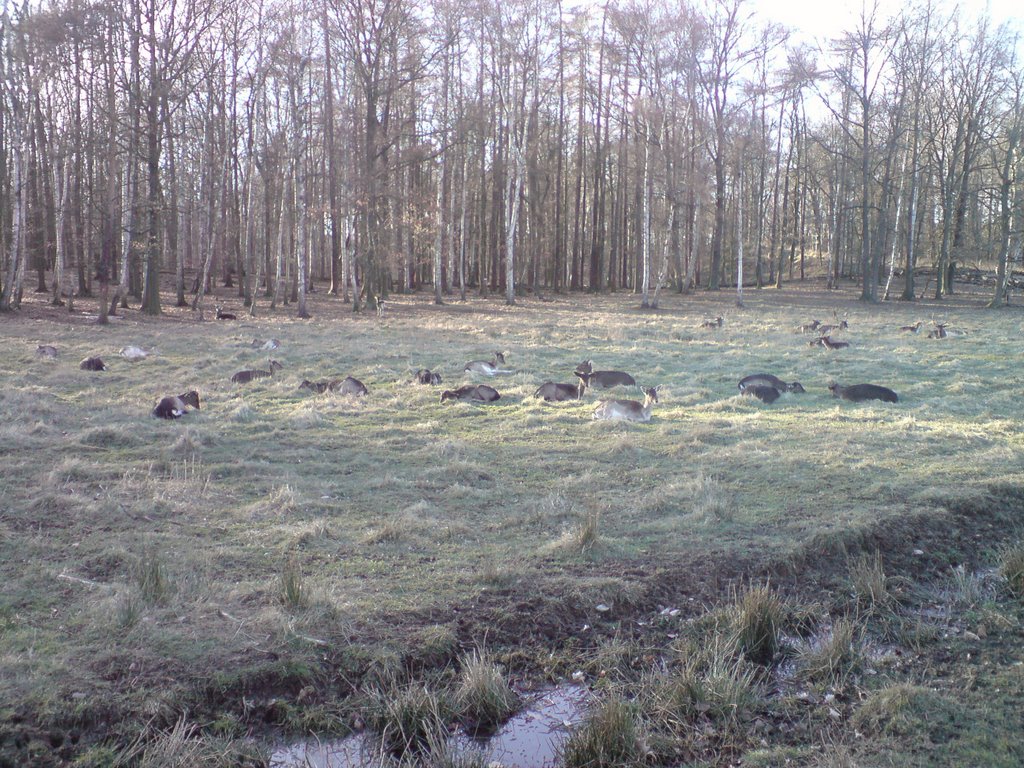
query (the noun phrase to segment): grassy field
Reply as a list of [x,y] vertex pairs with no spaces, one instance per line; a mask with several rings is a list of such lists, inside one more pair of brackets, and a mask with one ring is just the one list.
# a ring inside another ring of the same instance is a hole
[[[154,321],[133,311],[102,328],[41,305],[0,319],[5,351],[0,368],[0,765],[113,764],[139,756],[143,737],[181,725],[228,742],[278,726],[296,733],[341,731],[359,721],[362,696],[395,678],[449,675],[460,654],[486,644],[518,683],[567,675],[581,662],[655,629],[663,641],[681,630],[651,617],[678,606],[672,621],[692,621],[769,573],[781,590],[832,606],[857,551],[879,547],[887,568],[926,579],[992,559],[999,546],[1015,538],[1024,484],[1024,427],[1019,416],[1022,311],[984,311],[980,295],[937,303],[862,305],[853,287],[830,293],[812,289],[748,292],[743,309],[729,295],[665,296],[658,312],[641,312],[634,296],[525,299],[516,308],[482,298],[435,308],[426,297],[393,297],[382,319],[315,296],[310,321],[294,319],[291,307],[257,316],[229,322],[199,322],[185,309]],[[595,423],[593,394],[580,403],[546,404],[531,396],[544,381],[574,382],[573,367],[587,357],[600,369],[626,369],[643,385],[663,387],[650,424]],[[491,405],[439,402],[439,390],[472,380],[461,369],[501,349],[515,374],[491,380],[503,397]],[[822,745],[842,765],[845,734],[827,719],[804,737],[781,740],[797,762],[819,760]],[[739,378],[763,370],[806,387],[769,406],[736,393]],[[813,320],[848,319],[847,350],[812,348],[795,327]],[[898,404],[842,402],[829,396],[828,382],[884,384],[900,394]],[[174,423],[149,417],[158,399],[198,389],[203,407]],[[274,337],[283,371],[245,386],[229,382],[234,371],[266,366],[268,356],[250,343]],[[353,375],[370,388],[366,398],[305,392],[299,382]],[[442,373],[442,388],[409,383],[421,366]],[[932,320],[947,322],[957,336],[935,341],[924,336]],[[104,357],[108,372],[82,372],[77,362],[90,354]],[[133,364],[116,353],[129,344],[154,352]],[[1005,691],[1022,683],[1004,657]],[[58,347],[57,360],[36,357],[40,343]],[[702,319],[723,315],[721,329],[700,329]],[[918,319],[926,324],[918,336],[897,329]],[[236,745],[235,762],[261,761]],[[644,760],[673,760],[653,748]],[[1008,633],[1020,626],[1001,610]]]

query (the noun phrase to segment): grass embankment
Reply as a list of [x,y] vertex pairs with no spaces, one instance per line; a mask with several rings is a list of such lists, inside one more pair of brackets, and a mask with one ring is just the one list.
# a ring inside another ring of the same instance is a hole
[[[491,301],[435,308],[422,299],[389,301],[386,317],[352,316],[336,305],[314,304],[312,322],[281,316],[195,324],[186,313],[155,322],[133,314],[104,328],[52,319],[0,318],[8,352],[0,363],[0,579],[0,678],[5,750],[56,761],[99,735],[127,744],[144,725],[170,728],[187,708],[206,729],[232,738],[270,721],[299,728],[342,728],[350,720],[344,697],[413,669],[442,667],[484,640],[521,668],[543,669],[548,651],[593,645],[582,624],[606,628],[663,600],[721,600],[731,582],[776,563],[844,570],[836,545],[911,519],[929,545],[918,560],[934,570],[958,561],[970,546],[938,537],[950,514],[996,486],[1024,482],[1024,432],[1018,419],[1020,314],[956,307],[862,306],[844,296],[757,292],[739,310],[728,297],[666,298],[659,313],[640,313],[633,297],[526,300],[516,309]],[[546,404],[530,397],[544,380],[573,382],[572,368],[583,359],[633,373],[641,385],[663,385],[652,422],[645,425],[594,423],[592,394],[582,403]],[[503,394],[496,405],[440,404],[439,388],[410,385],[412,371],[426,366],[444,375],[442,388],[463,382],[463,364],[503,350],[515,374],[491,381]],[[768,406],[736,394],[737,379],[760,370],[802,382],[808,391]],[[793,328],[815,317],[830,322],[833,308],[849,320],[848,350],[813,349]],[[830,381],[883,383],[900,394],[899,404],[839,402],[826,391]],[[158,398],[194,388],[201,393],[202,409],[172,424],[148,417]],[[370,387],[366,398],[308,394],[298,383],[352,374]],[[271,355],[286,366],[274,376],[241,387],[228,381],[234,371],[266,366],[267,356],[249,342],[274,337],[282,343]],[[966,336],[934,341],[897,329],[934,311]],[[158,350],[149,359],[131,364],[115,354],[125,344]],[[78,370],[78,360],[98,353],[112,369],[100,374]],[[35,357],[37,343],[58,346],[56,362]],[[724,313],[723,329],[701,330],[701,319]],[[907,560],[912,547],[905,536],[892,543]]]

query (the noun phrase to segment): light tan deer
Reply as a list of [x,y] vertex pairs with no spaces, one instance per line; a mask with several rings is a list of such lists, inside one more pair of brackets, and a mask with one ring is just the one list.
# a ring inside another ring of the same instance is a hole
[[618,420],[634,422],[650,422],[653,404],[658,402],[657,388],[650,388],[645,391],[645,399],[642,403],[632,400],[609,400],[601,401],[595,409],[593,415],[594,420]]

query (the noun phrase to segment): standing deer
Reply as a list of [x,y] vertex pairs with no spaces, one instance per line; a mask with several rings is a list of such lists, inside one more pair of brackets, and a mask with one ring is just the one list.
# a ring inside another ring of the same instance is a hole
[[653,404],[658,402],[657,388],[645,389],[645,399],[642,403],[632,400],[608,400],[599,402],[592,415],[595,420],[618,420],[634,422],[650,422]]

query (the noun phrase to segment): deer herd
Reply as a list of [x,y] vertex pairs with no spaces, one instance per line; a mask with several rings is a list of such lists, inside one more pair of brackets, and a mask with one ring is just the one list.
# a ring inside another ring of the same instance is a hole
[[[623,399],[600,399],[594,408],[593,420],[649,422],[661,387],[640,388],[632,374],[618,370],[594,370],[594,361],[587,359],[573,369],[576,383],[543,382],[532,395],[547,402],[582,401],[588,389],[601,390],[623,387],[638,389],[644,396],[643,400]],[[742,377],[737,384],[740,395],[755,398],[765,404],[772,404],[786,394],[807,392],[798,381],[788,382],[770,373],[756,373]],[[889,403],[898,403],[898,395],[891,388],[871,383],[844,385],[832,382],[827,386],[833,397],[854,402],[874,400]],[[848,320],[838,320],[833,324],[823,324],[817,320],[796,327],[796,332],[818,334],[808,345],[834,350],[850,347],[849,342],[833,340],[833,332],[849,330]],[[362,382],[350,375],[343,379],[315,381],[303,380],[298,388],[320,394],[329,392],[353,396],[365,396],[370,392]],[[180,395],[163,397],[152,411],[154,418],[177,419],[192,409],[200,409],[199,392],[190,391]],[[469,384],[441,391],[440,402],[459,400],[474,403],[492,403],[502,398],[498,390],[486,384]],[[505,353],[495,350],[490,360],[472,360],[463,367],[464,374],[491,377],[515,374],[514,370],[507,368]],[[268,359],[267,368],[241,370],[230,376],[231,383],[244,384],[272,376],[284,367],[278,360]],[[437,387],[443,381],[440,373],[424,368],[416,371],[412,378],[413,383]],[[121,349],[119,355],[130,362],[142,361],[152,353],[139,347],[129,346]],[[940,339],[964,333],[947,330],[948,324],[934,322],[927,338]],[[105,371],[109,367],[98,357],[88,357],[81,361],[80,368],[89,371]],[[251,345],[254,349],[273,350],[281,346],[277,339],[266,341],[254,339]],[[41,358],[56,359],[58,352],[52,345],[40,345],[35,352]],[[724,319],[717,317],[700,324],[701,328],[714,330],[723,327]],[[899,327],[901,333],[920,333],[922,322]],[[218,307],[218,319],[235,319]]]

